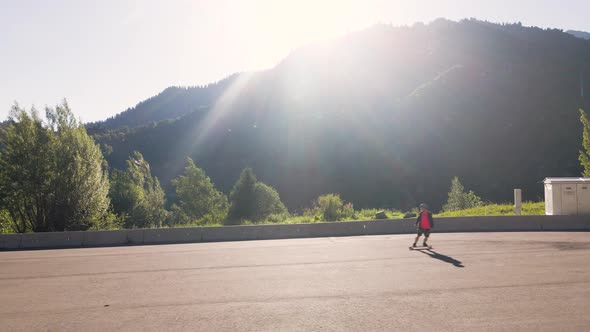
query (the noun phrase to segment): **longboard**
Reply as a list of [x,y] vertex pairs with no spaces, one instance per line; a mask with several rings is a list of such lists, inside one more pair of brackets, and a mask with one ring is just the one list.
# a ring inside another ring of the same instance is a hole
[[414,247],[410,246],[409,249],[412,250],[424,250],[433,249],[432,246],[418,246]]

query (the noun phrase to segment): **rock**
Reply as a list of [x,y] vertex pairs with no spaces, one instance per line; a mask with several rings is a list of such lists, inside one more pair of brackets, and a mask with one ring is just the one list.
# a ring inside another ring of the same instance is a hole
[[387,219],[387,215],[386,215],[385,211],[381,210],[379,211],[375,214],[375,219]]

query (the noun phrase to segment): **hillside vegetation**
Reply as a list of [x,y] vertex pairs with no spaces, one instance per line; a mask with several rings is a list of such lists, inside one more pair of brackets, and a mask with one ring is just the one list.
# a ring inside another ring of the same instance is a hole
[[[514,204],[489,204],[473,208],[455,211],[443,212],[435,215],[435,217],[452,217],[475,216],[491,216],[514,215]],[[545,206],[544,202],[523,202],[521,212],[522,215],[545,215]]]
[[272,69],[241,73],[210,87],[167,90],[108,121],[90,126],[88,131],[109,153],[106,158],[112,168],[123,169],[129,156],[138,150],[151,165],[153,174],[159,178],[168,198],[168,205],[176,202],[171,180],[181,173],[187,155],[200,165],[222,192],[229,193],[236,178],[245,167],[251,167],[260,179],[277,190],[286,206],[291,210],[304,208],[321,193],[336,192],[359,208],[390,207],[407,210],[424,200],[437,210],[442,207],[449,181],[458,175],[466,186],[488,201],[507,201],[515,188],[521,188],[525,199],[540,200],[543,194],[539,182],[548,176],[578,176],[581,171],[576,157],[580,146],[581,127],[578,118],[578,108],[589,109],[589,100],[581,95],[580,72],[590,87],[590,42],[556,29],[542,29],[514,24],[495,24],[474,20],[455,22],[440,19],[428,25],[417,24],[410,27],[379,25],[330,41],[314,43],[296,50]]
[[[296,50],[271,69],[254,72],[243,72],[204,87],[172,87],[105,122],[81,125],[66,102],[46,110],[45,117],[14,105],[7,122],[0,123],[0,231],[24,232],[230,224],[311,222],[414,217],[417,204],[427,202],[432,211],[446,211],[438,216],[511,214],[512,207],[484,203],[510,201],[514,188],[522,188],[524,200],[541,201],[543,193],[542,179],[548,176],[577,176],[590,173],[590,121],[582,110],[590,105],[584,86],[590,86],[590,42],[559,30],[468,20],[456,22],[442,20],[405,27],[378,25],[328,41],[312,43]],[[538,203],[526,205],[524,213],[542,214],[542,206]]]

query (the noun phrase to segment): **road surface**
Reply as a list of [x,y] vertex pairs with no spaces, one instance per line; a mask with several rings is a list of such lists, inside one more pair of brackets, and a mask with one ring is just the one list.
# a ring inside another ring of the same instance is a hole
[[508,233],[432,234],[432,251],[409,251],[408,246],[414,239],[409,235],[370,236],[104,248],[0,252],[0,331],[109,331],[113,330],[144,331],[184,330],[189,331],[342,331],[418,331],[531,330],[590,330],[590,233],[558,233]]

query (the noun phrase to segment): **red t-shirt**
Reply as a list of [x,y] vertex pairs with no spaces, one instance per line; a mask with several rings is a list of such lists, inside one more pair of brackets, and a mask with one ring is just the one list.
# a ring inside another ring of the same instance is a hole
[[425,229],[430,229],[431,227],[428,216],[428,211],[425,211],[421,213],[420,228]]

